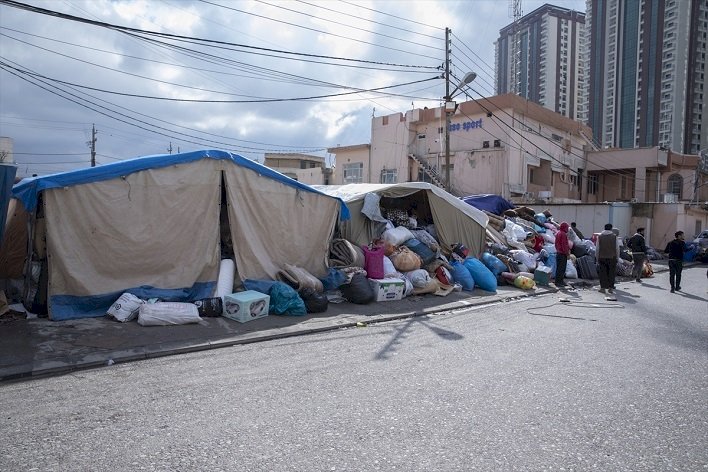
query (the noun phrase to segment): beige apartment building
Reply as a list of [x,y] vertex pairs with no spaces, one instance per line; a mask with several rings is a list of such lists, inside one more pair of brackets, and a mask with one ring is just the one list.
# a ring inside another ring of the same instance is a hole
[[325,158],[311,155],[296,153],[266,153],[264,156],[264,165],[277,171],[293,179],[308,185],[326,185],[333,184],[332,178],[333,172],[333,168],[325,167]]
[[[450,117],[449,167],[452,193],[458,196],[489,193],[501,195],[513,201],[533,201],[576,202],[581,200],[580,182],[585,168],[584,153],[591,130],[582,124],[513,94],[506,94],[460,103]],[[418,109],[372,118],[371,144],[331,148],[327,151],[335,155],[337,168],[333,184],[362,183],[391,183],[411,181],[428,181],[444,188],[447,162],[445,135],[446,118],[443,107]]]

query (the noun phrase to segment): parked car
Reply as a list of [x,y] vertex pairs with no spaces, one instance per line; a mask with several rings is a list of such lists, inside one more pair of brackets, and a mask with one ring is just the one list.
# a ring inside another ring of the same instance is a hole
[[696,248],[696,254],[694,260],[704,263],[708,263],[708,230],[704,230],[698,234],[696,238],[692,241],[692,245]]
[[708,248],[708,230],[704,230],[693,240],[693,244],[694,244],[699,248]]

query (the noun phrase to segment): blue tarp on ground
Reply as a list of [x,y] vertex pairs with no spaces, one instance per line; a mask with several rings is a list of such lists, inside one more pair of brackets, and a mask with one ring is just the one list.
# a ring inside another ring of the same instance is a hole
[[11,192],[16,174],[17,167],[13,165],[1,164],[0,167],[0,247],[2,244],[7,215],[9,201],[11,196]]
[[[146,156],[98,166],[44,176],[24,179],[13,188],[13,196],[21,200],[28,211],[33,211],[37,204],[39,192],[52,188],[59,188],[86,183],[109,180],[143,170],[157,168],[209,158],[219,160],[229,160],[238,165],[254,170],[260,174],[299,189],[332,197],[312,187],[292,179],[259,163],[230,152],[215,150],[201,150],[187,153]],[[347,221],[350,217],[349,211],[343,200],[339,198],[340,204],[340,218]]]
[[498,215],[502,215],[504,211],[515,208],[515,206],[509,201],[499,195],[487,194],[483,194],[479,195],[472,195],[461,198],[464,202],[480,210],[489,212]]

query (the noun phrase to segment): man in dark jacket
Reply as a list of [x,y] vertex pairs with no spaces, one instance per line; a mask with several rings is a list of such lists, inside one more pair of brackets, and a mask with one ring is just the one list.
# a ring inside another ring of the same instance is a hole
[[632,252],[632,258],[634,264],[632,274],[636,281],[637,282],[641,282],[641,278],[643,270],[644,262],[646,259],[647,248],[644,236],[644,228],[639,227],[636,232],[629,240],[627,245]]
[[597,240],[596,249],[596,257],[598,265],[598,273],[601,287],[599,291],[602,293],[608,293],[612,294],[615,284],[617,261],[619,257],[619,246],[617,237],[612,230],[613,225],[609,223],[604,226],[604,231],[601,232]]
[[682,267],[683,257],[686,250],[683,231],[677,231],[675,234],[675,239],[668,243],[664,251],[669,257],[669,264],[671,293],[675,293],[676,290],[680,291],[681,289],[680,282],[681,284]]
[[569,226],[567,222],[561,222],[559,230],[555,237],[556,261],[555,283],[557,287],[562,287],[566,286],[564,279],[567,267],[567,263],[570,252],[570,248],[568,240],[568,233]]

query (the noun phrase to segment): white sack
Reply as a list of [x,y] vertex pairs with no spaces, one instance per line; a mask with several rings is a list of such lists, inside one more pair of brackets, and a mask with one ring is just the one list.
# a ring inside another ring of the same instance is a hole
[[514,260],[523,264],[530,269],[536,268],[538,255],[536,254],[532,254],[524,250],[512,250],[508,252]]
[[430,280],[430,276],[426,269],[419,269],[411,271],[405,273],[405,278],[409,280],[415,288],[425,288],[429,284]]
[[398,246],[409,240],[414,238],[414,236],[409,229],[402,226],[398,226],[392,230],[387,230],[383,232],[382,238],[387,242],[393,245]]
[[111,306],[107,311],[108,316],[120,322],[126,322],[134,320],[138,316],[139,308],[145,302],[138,297],[130,293],[126,292],[121,295]]
[[388,257],[384,255],[383,258],[384,277],[396,277],[398,273],[398,272],[389,257]]
[[540,233],[545,242],[552,244],[555,244],[555,236],[551,234],[548,232],[544,233]]
[[517,241],[524,241],[527,235],[527,231],[521,226],[505,218],[505,227],[502,233],[504,233],[507,238],[511,237],[513,239]]
[[145,303],[140,306],[138,318],[138,323],[143,326],[161,326],[197,323],[202,320],[199,316],[197,307],[192,303],[168,302],[158,302],[156,303]]
[[572,279],[577,279],[578,277],[577,269],[576,268],[572,261],[569,259],[566,266],[565,278]]

